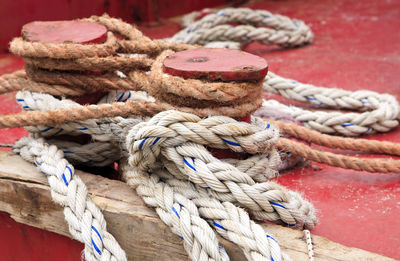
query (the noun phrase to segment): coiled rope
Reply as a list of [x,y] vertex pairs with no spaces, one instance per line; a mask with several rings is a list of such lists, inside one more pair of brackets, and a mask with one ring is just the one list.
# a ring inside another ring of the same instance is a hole
[[[279,94],[289,99],[309,103],[319,109],[321,108],[344,109],[363,112],[361,113],[353,112],[349,113],[318,111],[311,111],[293,106],[287,106],[274,100],[264,101],[265,105],[270,105],[290,115],[307,127],[322,133],[337,134],[348,136],[357,136],[379,132],[387,132],[399,125],[400,107],[396,98],[388,94],[381,94],[371,91],[362,90],[353,92],[340,89],[319,87],[284,78],[269,72],[263,83],[264,91]],[[205,10],[208,15],[196,21],[195,20],[201,13],[190,14],[183,18],[183,24],[187,27],[172,37],[171,42],[198,44],[210,44],[214,47],[228,47],[233,46],[242,47],[247,44],[255,41],[265,44],[275,44],[287,47],[298,46],[311,43],[313,39],[313,35],[309,27],[302,21],[271,13],[264,10],[253,10],[246,8],[227,8],[221,10],[211,9]],[[240,25],[232,27],[232,23]]]
[[[302,144],[279,137],[278,130],[272,125],[254,117],[252,124],[238,122],[225,116],[236,118],[253,113],[261,104],[261,90],[273,85],[283,90],[290,80],[277,81],[278,77],[270,73],[265,82],[245,83],[224,83],[187,80],[161,73],[161,61],[175,51],[198,47],[192,45],[150,40],[133,27],[117,19],[103,16],[85,20],[105,25],[109,31],[106,43],[89,45],[71,44],[53,44],[30,42],[17,38],[11,44],[11,50],[24,58],[28,65],[25,71],[2,77],[0,93],[25,89],[37,91],[56,86],[50,94],[60,96],[76,96],[100,91],[131,90],[126,92],[112,91],[97,105],[82,106],[70,100],[61,100],[48,94],[19,92],[17,100],[27,112],[0,117],[0,127],[27,126],[33,134],[17,142],[14,150],[27,160],[44,167],[51,183],[56,178],[59,185],[51,186],[53,196],[62,192],[68,194],[68,200],[76,200],[74,186],[69,187],[74,178],[73,170],[63,156],[77,164],[102,165],[107,154],[85,152],[100,143],[105,150],[116,151],[114,159],[120,160],[123,177],[149,205],[155,208],[159,216],[184,242],[185,249],[193,260],[228,260],[227,254],[219,244],[214,231],[235,243],[242,249],[248,260],[288,260],[287,256],[281,252],[276,240],[250,219],[247,213],[234,204],[244,207],[257,219],[267,220],[292,226],[311,228],[317,223],[313,206],[298,194],[272,182],[256,183],[274,177],[280,161],[277,147],[314,160],[344,167],[370,171],[396,171],[400,168],[397,161],[350,159],[343,156],[316,151]],[[304,23],[279,16],[268,17],[269,13],[244,9],[227,9],[221,13],[212,14],[190,30],[202,43],[221,38],[243,42],[258,41],[292,47],[312,41],[312,33]],[[107,232],[104,221],[92,221],[92,228],[79,223],[81,216],[66,210],[65,215],[72,234],[85,243],[85,257],[89,260],[124,260],[125,256],[118,244]],[[357,106],[356,96],[351,100],[348,93],[331,95],[327,92],[308,94],[302,84],[282,92],[300,98],[309,97],[323,101],[328,105],[346,103],[354,109],[376,108]],[[377,125],[389,127],[389,121],[397,122],[397,116],[375,109],[374,117],[365,119],[356,125],[378,131]],[[217,160],[204,146],[254,154],[245,160]],[[77,144],[49,139],[62,133],[71,135],[90,134],[95,142],[79,150]],[[273,31],[251,26],[240,27],[227,38],[221,32],[222,28],[212,29],[225,23],[246,21],[252,24],[275,27]],[[102,219],[96,206],[82,207],[83,202],[78,210],[91,220]],[[364,146],[366,141],[342,144],[366,150],[383,151],[378,144]],[[191,107],[186,98],[192,101],[206,102],[210,107]],[[103,75],[84,75],[75,71],[103,70]],[[386,97],[377,98],[370,94],[367,100],[375,106]],[[340,133],[340,128],[334,127],[341,122],[336,120],[333,125],[323,124]],[[47,145],[41,136],[64,149],[62,153],[55,145]],[[122,35],[125,40],[118,40],[112,32]],[[304,125],[311,128],[313,120],[307,120]],[[299,138],[303,136],[297,128],[294,132]],[[394,99],[387,107],[398,105]],[[57,200],[67,208],[72,208],[61,200]],[[184,36],[181,41],[195,38]],[[135,54],[118,56],[118,53]],[[83,182],[80,189],[86,191]],[[318,142],[319,137],[309,140]]]

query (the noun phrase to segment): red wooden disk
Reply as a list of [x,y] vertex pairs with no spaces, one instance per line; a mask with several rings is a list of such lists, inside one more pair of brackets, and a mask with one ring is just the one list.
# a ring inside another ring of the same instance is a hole
[[85,44],[92,43],[103,43],[107,38],[107,28],[104,26],[99,24],[83,21],[36,21],[24,25],[22,29],[22,36],[24,40],[31,41],[36,41],[50,43],[66,43],[68,42]]
[[243,51],[218,48],[213,49],[205,48],[189,50],[175,53],[167,57],[163,63],[163,71],[168,74],[185,78],[205,78],[211,80],[236,81],[259,80],[264,78],[268,71],[268,65],[266,60],[260,57]]

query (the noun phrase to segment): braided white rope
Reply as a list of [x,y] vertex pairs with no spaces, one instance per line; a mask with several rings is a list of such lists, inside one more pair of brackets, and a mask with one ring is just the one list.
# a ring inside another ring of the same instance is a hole
[[123,176],[128,184],[135,188],[139,195],[143,197],[146,203],[154,207],[158,207],[159,201],[153,187],[161,186],[160,184],[170,191],[169,196],[176,200],[180,201],[182,205],[177,205],[171,206],[176,215],[179,219],[183,219],[182,214],[182,206],[193,204],[192,207],[196,209],[196,213],[209,222],[221,236],[237,244],[243,251],[248,260],[291,260],[288,256],[282,253],[276,240],[270,235],[266,234],[261,227],[250,220],[247,213],[241,209],[228,202],[222,203],[214,198],[210,197],[206,190],[185,181],[173,178],[167,171],[160,169],[155,169],[152,175],[139,170],[135,164],[131,165],[124,163],[122,164]]
[[[254,119],[254,126],[225,117],[212,117],[202,120],[197,116],[185,113],[175,112],[165,112],[153,117],[150,121],[138,124],[139,120],[117,117],[118,123],[111,128],[108,123],[112,118],[106,119],[104,126],[101,120],[95,120],[93,125],[79,125],[85,122],[73,123],[73,128],[68,128],[69,124],[63,124],[64,130],[73,129],[75,133],[78,129],[87,134],[93,134],[93,139],[100,135],[103,140],[120,141],[125,136],[130,128],[143,128],[146,124],[155,129],[160,128],[164,131],[168,130],[157,125],[160,120],[162,124],[170,120],[169,131],[170,139],[164,144],[184,143],[189,141],[215,148],[224,149],[230,149],[237,152],[259,153],[245,160],[237,161],[228,159],[221,162],[224,168],[230,169],[235,172],[243,172],[246,185],[254,185],[252,180],[261,181],[266,181],[277,175],[276,169],[281,162],[274,147],[279,134],[275,127],[261,120]],[[294,226],[301,227],[305,226],[312,228],[316,221],[314,210],[310,203],[304,200],[298,195],[289,193],[288,204],[292,207],[288,210],[284,209],[282,204],[272,205],[265,205],[265,197],[264,192],[271,190],[270,195],[276,195],[273,188],[265,185],[236,189],[239,194],[235,196],[227,191],[209,192],[219,199],[232,202],[238,202],[244,196],[243,206],[248,207],[256,218],[277,222],[281,220],[285,223]],[[25,92],[21,92],[17,96],[24,107],[27,101],[31,109],[44,109],[46,104],[43,100],[49,99],[54,107],[63,108],[64,103],[71,104],[68,100],[61,101],[49,95]],[[89,159],[88,157],[92,152],[85,152],[85,145],[75,150],[76,146],[72,146],[63,150],[68,152],[65,156],[72,161],[82,159],[81,164],[91,159],[93,164],[97,162],[95,158]],[[176,151],[169,150],[164,156],[163,164],[177,177],[186,179],[188,177],[181,174],[179,168],[183,169],[184,165],[181,159],[179,167],[166,158],[178,155]],[[46,134],[50,127],[43,126],[39,127],[41,135]],[[218,160],[214,158],[207,156],[207,164]],[[240,169],[232,169],[228,163],[233,163]],[[198,151],[209,155],[208,151],[203,148]],[[196,182],[201,182],[205,187],[210,186],[197,178]],[[155,140],[160,139],[162,135],[151,138]],[[126,149],[125,144],[120,144],[122,150]],[[115,153],[110,160],[115,158],[120,153]],[[28,127],[31,131],[38,127]],[[222,187],[226,188],[224,184],[218,183]],[[191,173],[192,176],[197,176],[197,173]],[[102,135],[101,130],[107,130]],[[169,119],[169,115],[176,117]],[[109,164],[107,160],[103,165]],[[154,130],[153,136],[158,131]],[[205,175],[210,174],[206,170]],[[248,197],[253,198],[250,202]],[[94,133],[90,133],[93,128]],[[272,200],[275,196],[270,196]],[[149,143],[150,139],[144,145]]]
[[372,91],[362,90],[353,92],[340,89],[332,88],[317,87],[309,84],[303,84],[293,80],[281,77],[269,72],[264,82],[263,86],[264,90],[273,93],[277,93],[289,99],[311,103],[317,107],[350,109],[364,112],[360,113],[352,112],[347,113],[319,111],[311,111],[293,106],[288,106],[273,100],[264,101],[264,105],[276,106],[274,107],[285,112],[304,124],[306,127],[311,128],[323,133],[336,134],[338,133],[345,136],[356,136],[366,134],[371,134],[377,132],[387,132],[399,125],[398,121],[400,113],[400,107],[397,100],[394,96],[387,94],[380,94]]
[[[66,133],[70,135],[89,134],[94,140],[103,141],[110,141],[119,142],[124,135],[123,131],[126,130],[145,119],[141,117],[130,118],[116,117],[113,118],[106,118],[99,120],[89,120],[78,122],[73,122],[62,124],[55,126],[27,126],[26,128],[29,132],[36,133],[40,133],[41,136],[46,137],[61,135]],[[80,107],[81,105],[71,100],[67,99],[60,100],[48,94],[37,93],[26,91],[21,91],[16,94],[17,101],[24,110],[28,110],[43,111],[51,109],[64,109],[74,107]],[[99,102],[127,101],[128,99],[137,100],[155,101],[153,97],[143,95],[141,92],[123,91],[112,91]],[[123,99],[120,97],[126,97]]]
[[[210,42],[221,41],[225,41],[243,43],[249,43],[255,41],[265,44],[276,44],[284,46],[296,46],[308,43],[312,41],[313,35],[309,27],[302,21],[274,14],[264,10],[254,10],[247,8],[226,8],[214,13],[212,13],[193,23],[173,36],[169,41],[193,44],[199,44],[203,45]],[[237,23],[242,25],[231,26],[230,23]]]
[[[26,129],[32,133],[39,133],[44,137],[50,137],[68,133],[70,135],[89,134],[94,141],[101,141],[90,145],[80,145],[76,146],[71,143],[67,146],[60,143],[55,144],[63,149],[67,159],[75,164],[89,164],[95,166],[104,166],[113,161],[118,160],[120,153],[116,152],[114,145],[107,145],[102,142],[112,141],[112,143],[117,143],[121,141],[126,134],[126,131],[138,123],[148,118],[142,117],[128,118],[118,117],[113,118],[107,118],[100,120],[92,120],[79,122],[67,123],[56,126],[27,126]],[[245,160],[238,160],[228,159],[222,160],[234,165],[238,164],[240,170],[247,173],[256,181],[261,182],[266,181],[278,175],[277,170],[284,170],[297,163],[299,159],[288,157],[285,152],[281,152],[279,157],[275,150],[271,150],[268,155],[254,155]],[[54,109],[64,109],[66,105],[79,107],[79,104],[70,100],[60,100],[48,94],[34,93],[27,91],[21,91],[17,93],[17,101],[24,110],[37,110],[42,111],[46,110],[49,105]],[[101,99],[99,103],[116,101],[139,100],[153,101],[154,98],[142,92],[122,91],[111,91]],[[268,125],[263,121],[256,121],[257,118],[253,118],[252,124],[260,125]],[[103,158],[108,157],[108,162],[102,162],[100,156],[94,156],[95,153],[101,154]],[[281,162],[280,157],[285,157]]]
[[[118,144],[119,139],[128,133],[126,147],[130,150],[129,163],[125,168],[124,175],[130,185],[134,186],[147,203],[155,208],[163,221],[172,228],[173,232],[183,237],[185,249],[194,260],[229,260],[226,252],[219,246],[213,231],[201,217],[206,218],[218,233],[240,246],[249,260],[278,260],[287,259],[282,254],[276,241],[270,236],[266,236],[263,230],[248,218],[247,213],[231,204],[235,202],[250,209],[251,213],[258,218],[274,221],[282,220],[286,224],[299,226],[313,227],[316,221],[313,207],[297,193],[289,191],[274,183],[257,184],[253,180],[267,180],[276,174],[275,167],[280,163],[274,145],[277,135],[273,128],[266,131],[261,129],[253,130],[247,126],[224,117],[201,120],[192,115],[175,112],[164,112],[143,123],[137,123],[145,119],[127,119],[120,117],[72,123],[49,127],[45,126],[30,127],[32,132],[38,132],[45,136],[52,136],[66,133],[76,135],[80,133],[90,134],[97,142],[82,146],[69,142],[53,141],[64,150],[73,162],[97,165],[107,165],[120,156],[114,142],[125,148],[125,144]],[[226,9],[194,23],[188,30],[179,33],[171,40],[203,44],[210,41],[215,45],[220,45],[215,41],[221,41],[227,47],[236,48],[240,45],[231,42],[248,43],[254,41],[270,44],[293,46],[310,42],[314,36],[303,22],[272,14],[266,11],[253,11],[249,9]],[[25,92],[17,99],[25,110],[46,110],[58,107],[67,108],[81,106],[68,100],[60,101],[50,95],[46,96]],[[216,159],[205,149],[204,145],[216,148],[230,149],[237,152],[260,153],[242,161],[227,160],[221,161]],[[115,91],[106,96],[100,103],[131,99],[131,92]],[[170,185],[188,178],[197,185],[190,188]],[[265,87],[275,88],[280,85],[273,81],[266,82]],[[250,24],[234,27],[226,24],[242,22]],[[209,210],[210,206],[219,210],[220,217]],[[163,181],[148,171],[164,176]],[[161,161],[168,171],[159,169]],[[253,26],[268,26],[273,28],[257,28]],[[152,99],[143,93],[142,99]],[[287,89],[285,93],[298,93]]]
[[[36,164],[49,175],[58,175],[58,178],[63,181],[65,186],[73,189],[73,193],[64,192],[61,199],[52,189],[52,196],[55,201],[61,203],[70,201],[80,206],[85,205],[79,202],[83,196],[87,200],[88,210],[81,217],[65,208],[64,214],[70,228],[71,233],[76,239],[85,243],[85,254],[87,260],[125,260],[124,255],[117,258],[107,256],[107,248],[103,247],[103,242],[106,242],[115,248],[119,247],[118,243],[105,230],[105,222],[100,211],[87,196],[86,188],[82,181],[77,176],[73,176],[73,167],[69,165],[65,167],[69,172],[56,172],[63,169],[59,164],[68,164],[61,150],[57,150],[56,146],[52,145],[47,149],[43,139],[34,139],[32,136],[23,138],[17,142],[14,151],[18,153],[25,159]],[[218,241],[211,227],[195,213],[192,213],[195,207],[191,205],[187,208],[181,207],[179,212],[181,216],[187,218],[189,222],[179,222],[173,210],[177,208],[176,203],[179,207],[188,205],[179,200],[173,203],[176,208],[169,208],[169,203],[173,204],[168,199],[168,190],[163,187],[161,183],[157,186],[153,187],[153,192],[163,204],[160,204],[157,212],[162,220],[168,225],[172,227],[172,231],[179,235],[184,235],[184,245],[187,252],[193,260],[214,260],[219,261],[230,260],[224,248],[218,246]],[[96,219],[101,217],[101,230],[97,230],[99,221],[92,226],[92,230],[98,233],[98,237],[93,239],[87,236],[87,231],[83,231],[87,226],[93,224],[88,219],[94,210]],[[74,143],[72,147],[70,142],[60,141],[52,141],[67,147],[68,151],[72,151],[76,146]],[[97,256],[86,250],[92,246],[96,250]],[[57,184],[57,189],[62,189],[61,185]],[[43,162],[43,158],[52,160]],[[79,186],[73,186],[77,181]],[[75,157],[80,158],[79,153]],[[85,152],[85,156],[90,156]],[[52,184],[49,177],[50,186]],[[55,158],[50,157],[54,154]],[[103,237],[104,233],[107,238]]]
[[194,203],[178,193],[174,193],[173,189],[159,179],[156,175],[152,175],[134,168],[129,168],[122,160],[121,166],[123,177],[127,184],[133,187],[146,203],[148,205],[156,208],[156,212],[164,223],[171,227],[173,232],[179,236],[184,242],[184,246],[186,251],[192,260],[230,260],[224,248],[218,245],[218,241],[215,234],[206,221],[199,217],[198,210]]
[[191,114],[174,111],[166,111],[158,114],[148,121],[138,124],[131,129],[127,137],[126,145],[130,153],[131,165],[137,165],[144,170],[152,169],[158,158],[162,158],[163,165],[175,176],[181,179],[185,178],[203,187],[210,188],[210,193],[215,197],[224,201],[236,202],[241,205],[247,207],[257,218],[275,221],[282,220],[285,224],[301,226],[313,227],[316,221],[314,210],[310,204],[295,193],[289,192],[278,184],[270,182],[264,183],[255,183],[249,175],[240,171],[235,167],[212,156],[204,145],[216,148],[229,149],[237,152],[258,153],[264,153],[272,149],[278,136],[278,131],[274,126],[265,124],[269,127],[263,128],[242,122],[237,122],[230,118],[220,116],[203,119]]
[[85,144],[80,144],[75,142],[59,140],[51,139],[53,140],[47,140],[47,142],[58,147],[64,154],[66,159],[73,165],[77,164],[91,166],[99,166],[97,167],[107,166],[119,160],[122,152],[119,146],[109,142],[104,142],[98,141]]
[[69,230],[75,239],[85,244],[85,260],[127,260],[124,252],[111,234],[106,231],[106,223],[100,210],[93,202],[89,196],[85,185],[79,177],[74,174],[74,168],[64,158],[63,152],[53,145],[47,145],[43,139],[36,136],[33,135],[23,138],[16,142],[13,151],[29,162],[35,163],[38,168],[47,176],[50,187],[53,200],[64,207],[64,216],[69,226]]
[[309,230],[305,229],[304,232],[305,237],[308,251],[309,261],[314,261],[314,254],[312,241],[311,234]]
[[[352,112],[348,113],[338,112],[331,112],[301,109],[294,106],[287,106],[272,100],[263,103],[267,105],[273,105],[291,115],[307,127],[323,133],[334,134],[340,134],[346,136],[356,136],[381,132],[387,132],[399,125],[400,107],[395,97],[388,94],[380,94],[372,91],[362,90],[353,92],[340,89],[319,87],[284,78],[269,71],[263,86],[265,91],[279,94],[289,99],[309,103],[318,108],[348,109],[362,112],[363,113]],[[210,47],[220,47],[237,49],[252,41],[258,41],[264,44],[278,44],[286,46],[293,46],[310,43],[313,39],[313,35],[310,29],[304,22],[297,20],[292,20],[286,17],[272,14],[264,10],[253,10],[246,8],[229,8],[220,10],[204,10],[205,13],[212,13],[196,21],[195,20],[202,12],[196,12],[185,16],[181,23],[187,27],[169,39],[176,42],[201,44]],[[229,23],[246,24],[233,27]],[[265,26],[257,28],[253,26]]]
[[[227,117],[214,117],[202,120],[194,115],[177,112],[164,112],[150,120],[164,122],[171,121],[170,126],[174,125],[180,136],[174,140],[183,142],[187,141],[196,142],[213,147],[225,149],[229,148],[238,152],[263,153],[267,152],[267,154],[257,154],[242,161],[228,160],[248,175],[247,183],[255,185],[251,178],[262,180],[266,180],[276,175],[276,171],[270,167],[275,167],[280,164],[279,156],[273,146],[278,134],[275,127],[259,120],[255,126],[244,123],[239,123]],[[272,214],[259,207],[251,210],[253,215],[260,219],[275,221],[281,220],[290,225],[313,227],[316,221],[312,206],[295,193],[287,192],[286,197],[291,198],[286,206],[279,204],[291,210],[284,214],[285,210],[279,210]],[[59,100],[49,95],[22,92],[17,95],[22,106],[29,106],[29,110],[45,110],[49,101],[53,107],[61,108],[67,104],[67,106],[81,106],[68,100]],[[137,124],[141,120],[120,118],[119,123],[114,127],[119,129],[117,137],[111,138],[116,133],[109,131],[100,138],[106,140],[113,144],[126,134],[128,130],[121,130],[122,128],[143,130],[143,123]],[[75,149],[80,146],[76,143],[49,140],[75,155],[66,152],[66,156],[78,162],[83,163],[91,158],[100,157],[97,161],[101,162],[102,155],[92,156],[84,150]],[[61,126],[65,129],[70,129],[75,133],[81,132],[90,134],[90,128],[96,129],[93,136],[100,135],[101,130],[108,128],[113,119],[94,120],[92,124],[86,122],[74,123],[74,127]],[[170,208],[167,212],[166,205],[157,207],[163,209],[157,211],[162,218],[177,234],[181,234],[182,229],[186,231],[184,227],[174,225],[172,213]],[[233,197],[230,193],[210,192],[208,193],[217,200],[228,202],[238,202],[241,198]],[[214,242],[212,234],[206,233],[210,237],[203,242],[196,234],[190,236],[196,241],[190,240],[191,244],[185,243],[187,251],[192,252],[194,247],[205,242]],[[213,256],[205,250],[199,250],[195,256]],[[168,159],[162,157],[161,161],[169,170],[171,165]],[[258,259],[255,257],[249,258],[254,254],[249,254],[244,250],[250,261]],[[260,195],[257,204],[264,204],[260,191]],[[201,221],[192,221],[197,223],[190,226],[199,226]],[[108,144],[108,142],[96,142],[92,144]],[[261,249],[254,249],[258,253],[263,253]],[[172,122],[174,117],[178,119],[177,123]],[[49,127],[41,126],[42,130]],[[196,213],[190,210],[190,215]],[[222,162],[226,167],[230,165]],[[188,178],[180,173],[181,177]],[[194,203],[197,208],[199,203]],[[164,141],[165,145],[170,141]],[[277,194],[272,191],[271,195]],[[240,171],[235,169],[235,173]],[[243,242],[239,240],[233,242]],[[193,241],[198,243],[193,245]],[[266,256],[265,252],[261,256]],[[83,148],[89,145],[81,146]]]

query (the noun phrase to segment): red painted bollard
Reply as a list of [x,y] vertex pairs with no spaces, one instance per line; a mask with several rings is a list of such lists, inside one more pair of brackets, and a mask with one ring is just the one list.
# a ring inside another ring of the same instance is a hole
[[[89,44],[99,44],[105,42],[107,39],[107,28],[102,25],[85,21],[74,21],[37,21],[29,23],[23,26],[22,31],[22,36],[24,40],[33,42],[52,43],[66,43]],[[81,104],[87,104],[96,103],[106,93],[98,92],[83,97],[79,97],[76,101]],[[101,74],[101,72],[85,72],[89,74]]]
[[265,59],[249,53],[238,50],[200,48],[202,49],[197,49],[178,52],[166,58],[163,63],[164,67],[163,68],[164,72],[168,74],[185,78],[199,79],[204,78],[209,80],[232,81],[244,81],[259,80],[264,78],[268,71],[268,65]]
[[[166,58],[163,63],[163,71],[168,74],[185,78],[198,79],[205,79],[213,81],[253,81],[262,80],[266,75],[268,71],[268,65],[265,59],[249,53],[238,50],[224,49],[215,49],[201,48],[174,53]],[[246,156],[228,150],[214,149],[209,149],[216,158],[242,158]],[[250,123],[250,114],[237,120]]]
[[24,40],[35,42],[36,41],[50,43],[78,43],[82,44],[97,43],[103,43],[107,38],[107,30],[105,26],[99,24],[83,21],[36,21],[24,25],[22,29],[22,36]]

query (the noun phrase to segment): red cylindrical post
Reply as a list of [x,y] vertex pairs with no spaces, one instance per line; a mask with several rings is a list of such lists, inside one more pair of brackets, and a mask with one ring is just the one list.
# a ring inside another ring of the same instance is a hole
[[[37,21],[29,23],[23,26],[22,31],[22,36],[24,40],[33,42],[54,43],[67,43],[90,44],[99,44],[105,42],[107,39],[107,28],[103,25],[85,21],[71,20],[73,21]],[[77,98],[76,101],[81,104],[87,104],[96,103],[106,93],[96,93],[90,95]],[[103,72],[85,72],[89,74],[100,74]]]
[[[238,50],[224,49],[217,49],[201,48],[174,53],[166,58],[163,63],[163,71],[168,74],[185,78],[198,79],[204,79],[210,81],[258,81],[263,79],[266,75],[268,71],[268,65],[265,59],[249,53]],[[210,150],[216,158],[236,158],[241,159],[246,156],[227,150],[216,149],[210,148]],[[250,115],[246,115],[238,120],[250,123]]]

